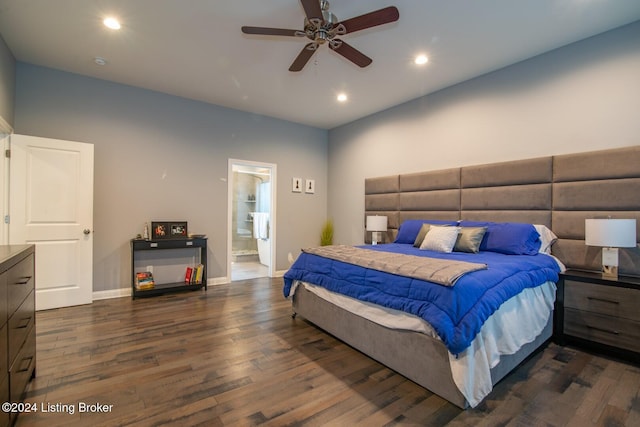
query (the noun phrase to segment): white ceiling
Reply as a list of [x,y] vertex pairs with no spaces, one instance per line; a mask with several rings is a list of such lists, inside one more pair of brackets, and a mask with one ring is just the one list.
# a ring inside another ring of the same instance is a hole
[[[360,69],[323,45],[300,73],[289,72],[288,68],[308,40],[304,38],[244,35],[240,30],[241,25],[302,29],[304,10],[298,0],[0,0],[0,33],[17,60],[170,94],[322,128],[329,129],[570,43],[640,19],[640,1],[636,0],[332,0],[330,9],[340,21],[394,4],[399,9],[400,21],[342,36],[344,40],[374,60],[368,68]],[[101,24],[105,15],[118,16],[123,28],[115,33]],[[412,58],[418,53],[426,53],[430,59],[426,66],[415,66]],[[339,105],[335,99],[339,91],[348,93],[349,101]],[[96,55],[105,58],[108,64],[100,67],[93,62]]]

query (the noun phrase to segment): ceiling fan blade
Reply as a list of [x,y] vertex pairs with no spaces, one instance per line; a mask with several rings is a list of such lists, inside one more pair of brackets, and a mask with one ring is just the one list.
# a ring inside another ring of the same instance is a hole
[[302,50],[291,65],[288,71],[296,72],[302,70],[306,64],[316,51],[318,46],[314,43],[308,43]]
[[399,19],[399,12],[397,8],[393,6],[388,7],[362,15],[348,19],[339,23],[345,26],[346,33],[350,33],[372,27],[396,21]]
[[322,21],[324,20],[322,11],[319,0],[301,0],[301,2],[305,12],[305,15],[310,22],[312,18],[316,18]]
[[335,48],[333,44],[328,45],[330,48],[347,59],[359,66],[363,68],[367,66],[372,63],[372,59],[368,57],[361,52],[345,42],[341,40],[338,41],[341,43],[337,43]]
[[259,27],[247,26],[243,26],[241,29],[243,33],[248,34],[264,35],[287,36],[296,36],[301,31],[289,29],[271,28]]

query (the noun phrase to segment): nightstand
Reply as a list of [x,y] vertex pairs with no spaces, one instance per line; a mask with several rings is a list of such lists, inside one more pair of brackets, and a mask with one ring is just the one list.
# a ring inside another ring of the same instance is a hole
[[640,364],[640,278],[621,276],[617,278],[603,278],[601,274],[574,270],[568,270],[561,274],[558,284],[554,323],[554,339],[559,345],[570,344],[594,351],[634,362]]

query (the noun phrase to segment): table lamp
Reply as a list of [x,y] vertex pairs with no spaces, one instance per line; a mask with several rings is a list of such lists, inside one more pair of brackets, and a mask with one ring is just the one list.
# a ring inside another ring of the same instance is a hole
[[372,232],[372,245],[376,245],[378,242],[382,242],[381,233],[387,231],[387,216],[367,216],[366,221],[366,230]]
[[619,257],[618,248],[631,248],[636,246],[636,219],[585,219],[585,244],[589,246],[597,246],[602,247],[602,277],[618,278],[618,267]]

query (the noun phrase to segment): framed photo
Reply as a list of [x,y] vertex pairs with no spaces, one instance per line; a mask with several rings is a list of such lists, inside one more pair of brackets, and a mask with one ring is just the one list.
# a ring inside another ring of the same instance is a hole
[[306,179],[305,182],[305,193],[310,194],[316,193],[315,192],[315,180],[313,179]]
[[187,222],[183,221],[164,221],[162,222],[151,222],[151,239],[154,240],[172,239],[179,238],[188,238]]
[[186,238],[188,237],[187,228],[187,222],[173,222],[169,223],[169,232],[170,238]]
[[154,240],[166,239],[170,238],[169,226],[169,222],[151,222],[151,239]]
[[302,188],[303,182],[302,184],[302,179],[297,177],[293,177],[292,180],[292,192],[302,193]]

